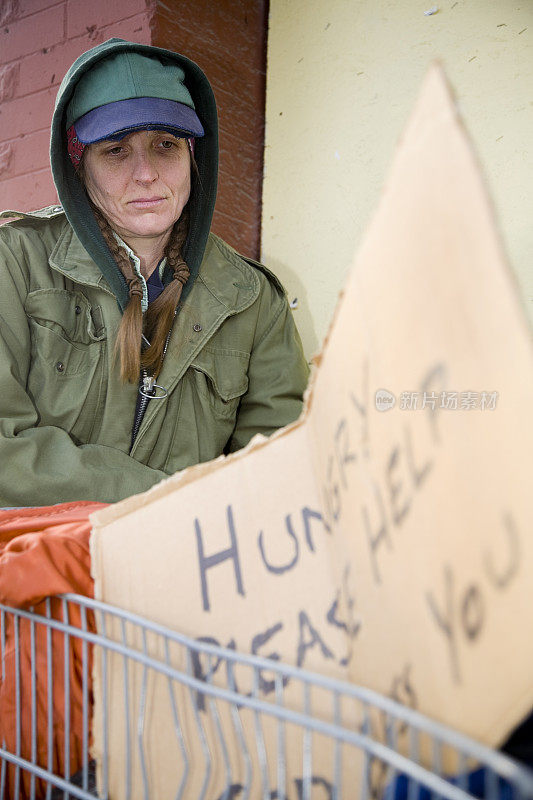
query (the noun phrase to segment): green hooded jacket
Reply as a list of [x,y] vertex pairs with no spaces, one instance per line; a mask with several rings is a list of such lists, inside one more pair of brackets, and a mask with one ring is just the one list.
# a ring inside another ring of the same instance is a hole
[[[283,289],[275,277],[262,266],[239,256],[233,249],[209,232],[216,194],[218,147],[216,106],[208,79],[194,63],[173,52],[113,39],[85,53],[73,65],[60,86],[52,123],[51,142],[52,170],[61,204],[31,213],[4,212],[19,219],[0,226],[0,264],[2,288],[0,295],[0,462],[2,466],[0,506],[43,505],[81,499],[113,502],[146,489],[178,470],[244,447],[255,433],[268,434],[298,418],[308,373],[300,342]],[[186,82],[206,134],[196,142],[195,157],[200,175],[190,199],[190,227],[184,255],[191,271],[172,330],[163,366],[157,381],[167,392],[165,399],[150,401],[132,447],[131,441],[138,387],[121,383],[113,354],[115,337],[128,296],[126,284],[103,239],[67,153],[64,114],[77,80],[98,59],[124,49],[175,61],[185,70]]]

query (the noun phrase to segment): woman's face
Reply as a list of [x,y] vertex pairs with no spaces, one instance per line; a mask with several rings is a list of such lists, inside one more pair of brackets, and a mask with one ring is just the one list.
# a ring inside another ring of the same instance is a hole
[[85,187],[90,198],[108,220],[111,226],[126,243],[141,238],[160,238],[168,234],[181,214],[190,194],[190,155],[187,140],[163,131],[138,131],[128,135],[119,141],[106,140],[87,146],[83,158],[83,171]]

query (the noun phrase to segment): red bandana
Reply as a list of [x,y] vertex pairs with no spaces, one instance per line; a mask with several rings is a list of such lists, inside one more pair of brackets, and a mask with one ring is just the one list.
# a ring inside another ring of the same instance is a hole
[[83,152],[86,146],[78,140],[74,125],[72,125],[67,131],[67,144],[69,157],[75,169],[79,167]]

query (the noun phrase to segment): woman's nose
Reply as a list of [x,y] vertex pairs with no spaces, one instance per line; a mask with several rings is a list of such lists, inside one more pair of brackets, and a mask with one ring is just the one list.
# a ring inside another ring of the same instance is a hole
[[154,162],[146,152],[140,152],[135,155],[133,174],[134,179],[142,183],[151,183],[158,178],[158,173]]

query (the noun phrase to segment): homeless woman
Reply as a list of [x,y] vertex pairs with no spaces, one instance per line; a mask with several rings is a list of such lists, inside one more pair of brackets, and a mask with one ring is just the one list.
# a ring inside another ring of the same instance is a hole
[[216,107],[208,79],[191,60],[169,51],[113,39],[83,54],[70,69],[60,86],[51,128],[51,167],[61,205],[30,213],[8,212],[19,219],[0,227],[0,348],[0,506],[44,505],[72,500],[115,501],[146,489],[177,470],[242,448],[257,432],[267,435],[298,418],[308,373],[301,346],[281,284],[267,269],[238,255],[231,247],[209,232],[216,193],[218,152]]

